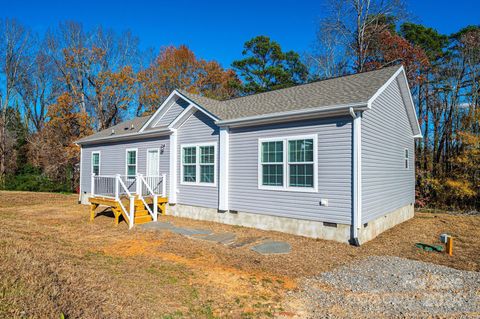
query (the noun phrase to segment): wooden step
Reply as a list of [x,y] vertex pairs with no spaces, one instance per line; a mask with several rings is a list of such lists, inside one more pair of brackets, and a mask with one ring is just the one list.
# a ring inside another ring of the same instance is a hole
[[149,215],[149,212],[147,210],[143,209],[138,209],[140,210],[135,210],[135,217],[140,216],[142,216]]
[[142,216],[136,216],[134,220],[135,225],[136,224],[140,224],[147,223],[153,221],[152,217],[149,215],[146,215]]

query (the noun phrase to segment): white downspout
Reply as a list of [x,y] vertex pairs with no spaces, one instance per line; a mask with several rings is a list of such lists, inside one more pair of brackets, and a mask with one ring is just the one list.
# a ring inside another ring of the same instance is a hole
[[361,122],[362,116],[361,112],[355,113],[354,109],[350,107],[349,112],[353,119],[353,138],[352,142],[353,146],[353,201],[352,205],[353,209],[353,213],[352,228],[353,232],[351,241],[353,245],[358,246],[360,245],[359,238],[359,229],[361,229],[362,197],[362,181],[361,150]]

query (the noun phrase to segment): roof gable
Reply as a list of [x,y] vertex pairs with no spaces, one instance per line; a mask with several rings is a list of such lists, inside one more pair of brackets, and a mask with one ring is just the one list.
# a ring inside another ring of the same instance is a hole
[[[174,90],[161,105],[154,114],[150,116],[137,118],[121,123],[116,126],[82,139],[78,143],[86,142],[100,138],[108,138],[112,133],[112,129],[116,136],[129,133],[136,133],[140,134],[160,130],[173,130],[197,110],[202,112],[221,125],[229,125],[234,122],[238,122],[260,118],[264,121],[270,117],[280,119],[290,118],[299,114],[315,114],[319,112],[330,114],[352,107],[363,109],[371,108],[371,104],[392,81],[398,77],[403,98],[415,137],[421,137],[421,131],[418,122],[415,109],[403,66],[394,66],[368,72],[354,74],[257,94],[220,101],[194,94],[181,90]],[[128,125],[129,129],[125,129]]]
[[171,98],[169,102],[163,107],[159,113],[153,114],[150,121],[149,119],[149,123],[144,130],[147,130],[164,127],[168,127],[172,122],[176,118],[189,106],[189,102],[179,97],[174,97],[176,98]]

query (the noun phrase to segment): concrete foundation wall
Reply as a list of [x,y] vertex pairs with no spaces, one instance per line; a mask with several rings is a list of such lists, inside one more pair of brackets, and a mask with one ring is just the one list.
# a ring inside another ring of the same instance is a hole
[[90,205],[89,201],[87,200],[91,197],[91,193],[81,193],[79,198],[80,204],[86,205]]
[[[241,212],[234,213],[230,212],[220,212],[216,209],[186,205],[179,204],[175,205],[167,205],[167,215],[209,221],[273,231],[278,231],[312,238],[316,238],[335,241],[345,243],[349,243],[351,236],[351,226],[344,224],[337,224],[338,227],[326,226],[321,222],[258,214],[253,213]],[[414,206],[410,204],[369,222],[359,230],[359,243],[363,244],[373,239],[383,232],[413,217],[414,215]],[[91,194],[82,194],[81,199],[81,204],[89,204],[88,199]]]
[[359,240],[361,244],[373,239],[383,232],[411,218],[413,218],[414,214],[414,204],[409,204],[385,215],[368,222],[366,227],[362,226],[362,228],[359,232]]
[[[266,215],[253,213],[241,212],[234,213],[230,212],[220,212],[215,209],[185,205],[178,204],[167,208],[167,214],[170,215],[200,220],[210,221],[233,225],[256,228],[264,230],[270,230],[283,232],[307,237],[338,241],[339,242],[348,243],[351,237],[351,225],[339,224],[335,227],[327,226],[320,222]],[[413,205],[408,205],[368,223],[368,225],[360,230],[360,243],[362,244],[374,238],[384,231],[396,225],[413,217]]]
[[344,242],[348,242],[350,235],[350,226],[346,225],[338,224],[337,228],[333,227],[324,226],[322,222],[311,221],[282,217],[242,212],[235,213],[229,212],[219,212],[215,209],[177,204],[173,206],[169,206],[167,210],[167,214],[182,217],[217,222],[231,225],[235,225],[260,229],[277,231],[314,238],[319,238]]

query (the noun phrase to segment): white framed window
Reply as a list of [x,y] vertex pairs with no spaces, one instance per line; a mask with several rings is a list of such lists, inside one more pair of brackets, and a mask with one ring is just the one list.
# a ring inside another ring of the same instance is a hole
[[409,169],[409,151],[406,147],[404,150],[404,167],[405,169]]
[[92,173],[95,175],[100,175],[100,151],[94,151],[93,153],[92,151],[91,162],[92,160],[91,166],[92,164]]
[[297,136],[266,138],[258,140],[258,189],[290,191],[311,192],[317,192],[318,188],[317,143],[317,135],[308,135],[304,136]]
[[181,165],[181,184],[192,185],[212,186],[216,186],[217,172],[217,143],[203,143],[199,144],[181,144],[181,156],[182,160]]
[[137,158],[138,150],[136,149],[127,149],[126,152],[126,174],[127,178],[134,178],[137,174],[137,162],[138,156]]

